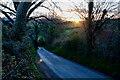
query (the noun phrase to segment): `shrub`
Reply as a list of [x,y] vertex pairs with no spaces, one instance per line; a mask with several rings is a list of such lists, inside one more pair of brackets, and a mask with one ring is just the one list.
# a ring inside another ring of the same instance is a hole
[[79,51],[82,44],[81,45],[82,40],[81,40],[79,35],[77,34],[73,34],[70,38],[70,39],[64,42],[63,43],[62,47],[68,50],[77,51]]

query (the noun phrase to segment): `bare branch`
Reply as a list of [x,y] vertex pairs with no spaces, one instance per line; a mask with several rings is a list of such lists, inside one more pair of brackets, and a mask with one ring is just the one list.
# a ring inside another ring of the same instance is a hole
[[[85,13],[78,9],[75,9],[76,12],[79,13],[79,16],[80,18],[86,19],[86,17],[83,14],[86,14]],[[83,14],[82,14],[83,13]]]
[[106,19],[105,20],[99,27],[102,27],[109,19],[110,21],[110,17],[111,18],[117,15],[118,14],[115,14]]
[[43,7],[49,10],[50,12],[51,10],[51,9],[43,5],[40,6]]
[[2,12],[13,24],[14,22],[10,16],[4,11],[3,12],[0,8],[0,12]]
[[29,21],[37,19],[42,18],[42,17],[50,21],[52,21],[52,20],[43,15],[36,17],[31,17],[27,20]]
[[37,5],[36,5],[28,12],[27,19],[28,19],[32,12],[42,4],[45,0],[40,1]]
[[62,9],[58,6],[57,7],[56,3],[51,0],[51,1],[54,5],[54,6],[60,10],[62,13]]
[[101,28],[102,28],[103,25],[109,20],[111,19],[109,18],[112,18],[120,13],[116,13],[118,14],[115,14],[111,16],[110,17],[105,19],[104,22],[101,23],[99,27],[98,25],[94,30],[93,33],[99,32],[97,31]]
[[7,13],[11,15],[12,15],[16,16],[17,15],[11,12],[5,12]]
[[16,2],[13,0],[14,7],[17,12],[17,8],[20,2]]
[[2,4],[0,4],[0,6],[1,6],[8,9],[9,10],[15,13],[17,13],[12,9],[11,9],[8,7]]
[[30,7],[34,5],[38,0],[35,0],[30,6]]

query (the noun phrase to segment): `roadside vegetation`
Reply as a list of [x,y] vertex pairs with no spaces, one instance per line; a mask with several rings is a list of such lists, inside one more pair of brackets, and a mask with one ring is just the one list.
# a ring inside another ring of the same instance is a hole
[[[26,35],[23,37],[22,42],[18,41],[12,41],[10,37],[8,36],[10,35],[7,35],[10,30],[8,27],[8,26],[3,25],[3,33],[2,37],[3,41],[2,47],[3,45],[2,56],[2,64],[3,62],[2,69],[2,79],[30,79],[35,80],[37,79],[44,78],[44,75],[39,72],[35,64],[35,62],[34,57],[36,52],[34,47],[32,43],[31,42],[30,37],[27,37],[27,35],[30,30],[27,33],[26,31]],[[33,25],[32,27],[34,27]]]

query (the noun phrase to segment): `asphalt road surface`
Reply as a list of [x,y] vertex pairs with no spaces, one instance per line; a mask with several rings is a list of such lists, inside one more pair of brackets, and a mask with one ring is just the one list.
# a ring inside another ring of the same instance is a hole
[[109,78],[108,79],[112,78],[101,73],[96,71],[83,66],[69,60],[63,58],[52,53],[41,47],[39,47],[38,51],[37,49],[38,54],[46,65],[50,68],[48,69],[52,69],[50,70],[52,71],[60,78],[107,78],[105,79]]

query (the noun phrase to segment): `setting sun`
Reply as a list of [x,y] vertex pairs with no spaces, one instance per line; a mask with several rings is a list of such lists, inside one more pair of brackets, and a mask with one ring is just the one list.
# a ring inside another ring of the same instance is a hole
[[79,19],[66,19],[67,21],[71,21],[77,23],[78,23],[83,20]]
[[78,23],[79,23],[79,20],[76,20],[73,22]]

